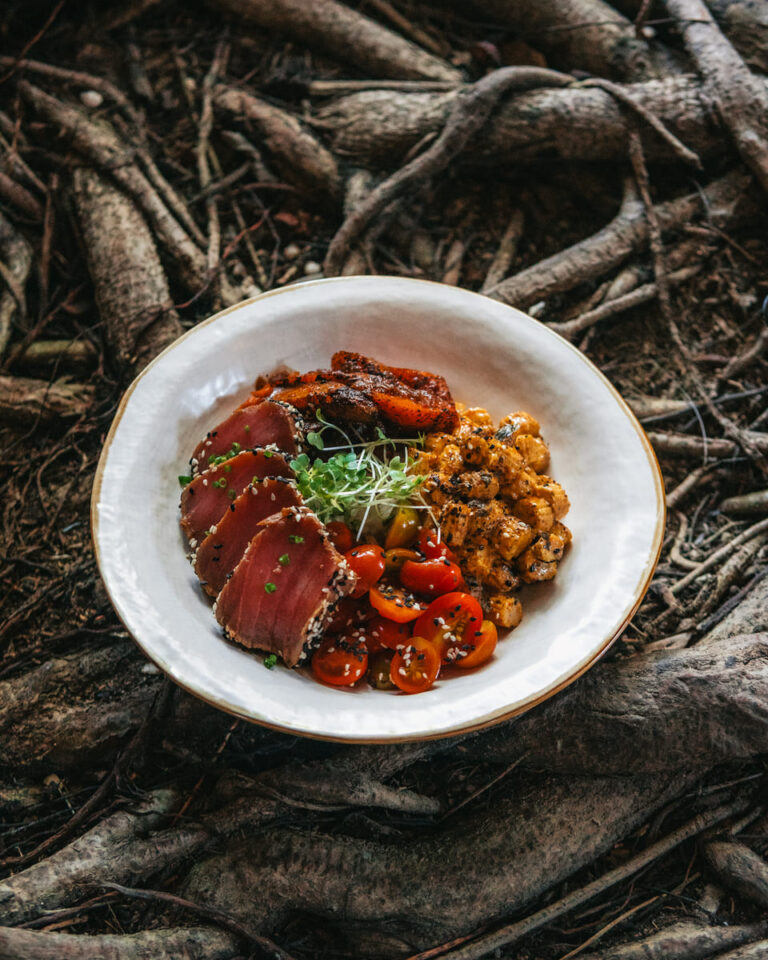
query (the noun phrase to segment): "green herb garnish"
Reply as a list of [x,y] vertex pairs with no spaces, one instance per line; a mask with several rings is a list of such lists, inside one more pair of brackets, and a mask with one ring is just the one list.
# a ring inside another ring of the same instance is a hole
[[278,562],[283,566],[287,566],[290,562],[290,557],[287,553],[282,555],[278,558]]
[[274,668],[277,664],[278,659],[276,654],[273,653],[266,656],[263,662],[265,667],[270,670]]
[[241,450],[241,445],[237,442],[233,442],[229,451],[221,455],[210,457],[208,461],[209,467],[216,466],[237,455]]
[[265,591],[269,594],[274,593],[277,589],[275,583],[271,582],[267,582],[264,587]]
[[178,481],[181,487],[185,487],[192,481],[192,477],[188,475],[178,475]]
[[[330,457],[312,459],[304,452],[290,462],[296,477],[296,483],[307,507],[314,511],[323,523],[339,518],[356,527],[358,538],[373,512],[381,522],[388,520],[399,506],[409,502],[417,509],[430,509],[426,503],[411,503],[425,477],[410,473],[409,447],[419,443],[421,438],[396,441],[388,438],[379,427],[375,441],[354,444],[344,431],[324,419],[318,411],[317,418],[323,425],[321,430],[307,434],[307,442],[328,454],[337,449]],[[326,447],[321,434],[330,428],[341,434],[347,442],[340,446]],[[403,454],[395,452],[399,447]]]
[[217,488],[222,488],[226,487],[226,479],[221,478],[218,480],[214,480],[212,485]]
[[289,541],[297,544],[304,542],[304,537],[297,535],[289,535]]

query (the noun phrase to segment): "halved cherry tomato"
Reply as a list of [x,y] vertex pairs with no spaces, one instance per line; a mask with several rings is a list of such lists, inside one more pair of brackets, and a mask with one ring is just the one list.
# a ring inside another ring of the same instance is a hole
[[358,582],[352,596],[356,598],[366,593],[381,577],[385,568],[384,552],[381,547],[373,544],[366,544],[354,548],[345,553],[345,557],[350,567],[358,577]]
[[412,591],[431,597],[436,597],[446,593],[455,591],[462,581],[462,574],[458,566],[447,559],[430,559],[420,562],[408,560],[403,564],[400,573],[400,581],[403,586]]
[[448,546],[442,541],[438,541],[437,531],[423,527],[419,534],[418,543],[418,548],[423,555],[428,559],[435,559],[446,558],[453,562],[456,560],[455,556]]
[[401,569],[406,560],[410,560],[419,561],[420,555],[414,550],[403,548],[393,548],[385,550],[385,571],[386,575],[391,576],[399,575]]
[[402,691],[410,694],[422,692],[432,686],[440,672],[441,658],[439,648],[421,636],[414,636],[403,648],[394,654],[390,669],[390,680]]
[[333,614],[332,618],[326,627],[326,632],[334,634],[351,632],[363,625],[372,618],[376,616],[376,612],[371,607],[367,597],[356,599],[346,597],[340,600]]
[[473,631],[469,629],[464,632],[463,641],[457,644],[449,644],[446,649],[443,663],[448,660],[458,667],[468,669],[486,662],[493,654],[497,645],[498,637],[497,628],[492,621],[484,620],[479,630]]
[[410,627],[405,623],[399,623],[381,616],[376,616],[364,627],[366,645],[370,654],[385,648],[395,650],[409,641],[411,636]]
[[342,521],[333,521],[326,524],[326,529],[334,545],[339,552],[344,554],[351,550],[355,544],[355,540],[351,530],[347,524]]
[[368,664],[368,654],[364,644],[353,638],[341,636],[327,638],[322,642],[313,655],[311,665],[314,676],[323,683],[334,686],[352,686],[365,674]]
[[425,607],[411,594],[401,588],[395,587],[388,583],[383,583],[370,589],[369,596],[371,604],[381,616],[399,623],[407,623],[419,617]]
[[482,609],[478,601],[469,594],[461,592],[453,592],[442,595],[432,602],[424,613],[419,617],[414,626],[414,634],[424,637],[443,649],[444,663],[448,644],[465,643],[465,637],[480,629],[483,621]]
[[394,548],[408,547],[415,542],[419,531],[420,519],[418,511],[410,507],[401,507],[396,512],[391,522],[387,532],[384,545],[387,550]]

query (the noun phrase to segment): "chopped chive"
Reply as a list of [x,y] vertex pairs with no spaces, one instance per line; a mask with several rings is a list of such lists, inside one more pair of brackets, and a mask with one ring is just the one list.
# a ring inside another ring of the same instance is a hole
[[187,485],[192,481],[192,477],[187,475],[178,475],[178,481],[181,487],[185,487]]
[[213,481],[213,486],[217,488],[222,488],[226,487],[226,481],[223,477],[221,479]]
[[252,478],[252,484],[256,485],[257,484],[259,483],[261,478],[256,475]]
[[228,491],[228,496],[230,500],[235,500],[237,496],[237,492],[234,488],[230,488]]
[[297,535],[289,535],[289,540],[294,543],[300,543],[304,542],[304,537]]
[[282,555],[278,559],[278,561],[281,565],[286,566],[290,563],[290,557],[287,553]]
[[275,592],[277,588],[273,582],[267,582],[264,588],[266,593],[271,594]]
[[277,655],[273,653],[266,656],[263,662],[265,667],[270,670],[274,668],[277,664]]
[[263,452],[265,458],[271,458],[273,455],[273,451],[267,450],[265,449]]

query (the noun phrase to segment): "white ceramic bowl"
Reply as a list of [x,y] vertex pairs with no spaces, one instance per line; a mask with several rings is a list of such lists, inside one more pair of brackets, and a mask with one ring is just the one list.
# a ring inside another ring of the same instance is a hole
[[[223,311],[185,334],[147,367],[125,394],[106,441],[96,475],[92,500],[93,538],[102,576],[117,613],[146,655],[183,687],[224,711],[287,732],[343,741],[380,742],[438,737],[487,725],[521,712],[563,688],[595,662],[627,624],[645,592],[659,554],[664,526],[664,493],[658,465],[645,434],[615,389],[579,351],[536,321],[517,310],[456,287],[400,278],[351,277],[306,283],[270,292]],[[342,348],[367,354],[387,363],[426,369],[444,375],[457,400],[487,408],[495,418],[523,408],[538,418],[551,449],[551,475],[564,485],[573,506],[566,520],[575,538],[553,582],[525,589],[523,623],[498,645],[496,657],[481,669],[436,684],[429,692],[414,696],[371,690],[366,684],[349,691],[319,685],[309,675],[284,668],[265,669],[260,658],[225,641],[185,555],[186,544],[179,528],[178,479],[196,442],[247,395],[256,376],[283,363],[303,371],[328,365],[332,352]]]

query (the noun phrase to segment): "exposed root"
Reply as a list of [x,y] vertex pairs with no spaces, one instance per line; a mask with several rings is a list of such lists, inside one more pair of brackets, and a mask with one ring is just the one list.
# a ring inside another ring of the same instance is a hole
[[[595,74],[624,79],[641,79],[658,74],[662,58],[652,50],[646,40],[637,36],[632,23],[616,11],[614,7],[602,0],[539,0],[534,4],[521,0],[480,0],[479,5],[490,16],[510,27],[536,48],[549,53],[553,63]],[[671,56],[665,59],[671,64]]]
[[733,513],[739,515],[761,514],[768,513],[768,490],[762,490],[728,498],[721,503],[720,508],[724,513]]
[[426,951],[408,960],[430,960],[434,957],[444,956],[456,960],[479,960],[494,950],[513,944],[531,932],[560,917],[588,901],[593,897],[634,874],[688,839],[697,835],[743,809],[739,802],[700,814],[667,836],[653,844],[624,863],[588,884],[569,893],[559,901],[547,906],[525,919],[514,922],[494,932],[482,935],[466,945],[453,949],[451,943]]
[[728,888],[764,909],[768,908],[768,863],[744,844],[730,840],[710,841],[705,847],[705,857],[723,884]]
[[700,0],[665,0],[665,4],[671,15],[677,19],[687,50],[700,72],[707,92],[716,104],[724,123],[729,130],[745,163],[751,168],[764,190],[768,191],[768,94],[762,81],[753,75],[728,40],[724,37],[705,4]]
[[209,0],[218,8],[230,14],[238,20],[281,32],[310,47],[323,50],[376,76],[404,79],[426,79],[459,82],[462,74],[442,60],[351,8],[334,0],[313,0],[312,4],[297,0]]
[[497,70],[458,94],[444,128],[437,140],[422,153],[376,187],[371,193],[347,218],[330,243],[324,263],[325,276],[335,276],[339,274],[352,245],[374,218],[410,192],[444,170],[469,141],[483,126],[502,96],[512,90],[526,89],[532,86],[564,86],[572,83],[569,76],[539,68],[508,67]]
[[105,323],[112,359],[127,378],[133,376],[182,333],[182,329],[172,303],[167,281],[151,234],[143,217],[131,199],[92,170],[82,168],[74,171],[74,193],[88,256],[89,267],[100,312]]
[[[325,917],[343,916],[348,926],[365,923],[371,935],[375,928],[395,929],[412,948],[424,948],[438,940],[470,932],[478,925],[522,907],[607,848],[684,788],[684,778],[676,777],[674,785],[659,778],[637,777],[627,781],[601,778],[517,782],[510,796],[495,799],[492,807],[455,820],[441,833],[398,846],[285,830],[238,841],[192,869],[185,891],[192,899],[221,908],[270,929],[297,908]],[[381,946],[374,952],[373,936],[368,936],[369,955],[381,955]],[[460,886],[447,879],[462,876]],[[272,867],[275,862],[282,864],[278,875]]]
[[172,259],[184,283],[193,291],[199,288],[206,276],[206,262],[203,253],[175,219],[161,198],[136,165],[129,149],[106,123],[93,121],[80,110],[56,99],[25,81],[18,83],[19,90],[41,115],[67,132],[76,149],[96,166],[108,172],[121,188],[133,198],[148,218],[163,248]]
[[[616,218],[597,234],[514,275],[487,292],[489,296],[522,308],[551,295],[573,289],[578,284],[599,278],[622,264],[627,257],[647,243],[649,234],[644,207],[630,186],[625,185],[624,198]],[[750,183],[741,173],[733,173],[711,183],[702,193],[691,194],[657,205],[655,209],[660,227],[665,230],[680,229],[704,209],[721,222],[731,221],[739,217],[739,201]]]
[[321,203],[334,205],[339,202],[341,194],[341,181],[336,159],[294,116],[246,92],[220,85],[214,89],[214,104],[219,109],[243,116],[246,121],[255,126],[278,172],[289,181]]
[[0,882],[0,921],[5,924],[15,924],[38,915],[47,909],[56,908],[76,902],[91,888],[98,885],[113,858],[121,856],[122,849],[128,842],[146,835],[159,827],[178,803],[175,791],[159,790],[133,811],[121,811],[111,815],[73,842],[34,866]]
[[2,360],[12,333],[14,319],[24,318],[26,307],[25,285],[32,266],[32,249],[25,239],[17,232],[9,221],[0,212],[0,261],[2,268],[0,279],[0,342],[0,360]]
[[709,957],[720,956],[723,951],[760,939],[768,933],[768,923],[761,923],[739,926],[708,926],[694,922],[685,922],[667,926],[657,933],[641,940],[620,944],[595,953],[579,953],[580,960],[702,960]]
[[83,417],[90,408],[94,393],[93,387],[79,383],[70,383],[63,380],[52,382],[41,380],[7,376],[0,376],[0,416],[6,423],[27,427],[53,423],[61,419],[70,419]]
[[235,960],[240,954],[237,938],[224,931],[208,927],[196,927],[159,930],[149,930],[134,934],[107,934],[84,936],[56,933],[47,933],[15,928],[0,927],[0,960],[91,960]]
[[[576,83],[567,89],[534,90],[507,98],[494,115],[493,122],[481,130],[466,149],[466,160],[478,163],[524,165],[545,160],[622,161],[626,158],[628,132],[636,125],[636,119],[613,92]],[[318,111],[320,120],[331,129],[333,151],[362,163],[391,165],[426,137],[440,133],[460,91],[444,93],[407,93],[388,90],[370,90],[341,98]],[[666,80],[627,85],[622,88],[636,105],[651,113],[689,149],[702,158],[723,153],[723,121],[712,113],[710,101],[703,96],[700,84],[691,76],[678,76]],[[677,159],[677,152],[644,123],[641,130],[644,154],[649,161]],[[768,79],[758,79],[768,92]]]
[[473,738],[465,749],[484,760],[504,763],[519,760],[522,767],[561,774],[589,772],[598,775],[664,774],[679,770],[699,770],[734,759],[758,756],[768,749],[768,640],[760,635],[748,635],[716,643],[704,641],[692,648],[652,654],[600,665],[573,685],[569,690],[512,722]]

